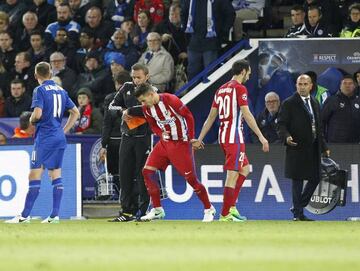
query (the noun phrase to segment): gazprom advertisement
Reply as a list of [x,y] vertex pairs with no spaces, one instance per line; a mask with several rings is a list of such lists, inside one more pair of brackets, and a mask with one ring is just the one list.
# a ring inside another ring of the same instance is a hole
[[[291,180],[284,178],[284,172],[285,147],[280,145],[270,145],[270,153],[263,153],[260,146],[248,144],[246,151],[251,165],[251,172],[244,184],[238,199],[237,206],[241,214],[246,216],[250,219],[279,220],[285,220],[292,219],[292,213],[288,210],[292,207],[291,188]],[[329,213],[321,215],[315,215],[305,211],[306,215],[316,220],[344,220],[350,217],[360,217],[359,190],[359,179],[360,145],[330,145],[331,158],[337,162],[341,168],[348,171],[347,203],[345,207],[337,207]],[[169,166],[166,171],[164,180],[168,197],[162,201],[166,214],[166,219],[202,219],[203,213],[203,207],[190,186],[186,184],[184,179],[179,175],[173,167]],[[218,215],[221,211],[223,190],[226,173],[223,169],[223,154],[218,145],[206,145],[204,150],[196,152],[196,163],[198,176],[209,192],[210,200],[217,210]]]
[[[20,214],[23,208],[28,188],[28,177],[30,170],[30,160],[33,147],[30,145],[18,145],[14,146],[0,146],[0,218],[16,216]],[[66,149],[64,156],[62,171],[64,190],[60,212],[60,218],[69,218],[72,216],[81,216],[82,209],[81,206],[81,181],[80,144],[69,144]],[[34,206],[31,216],[39,216],[44,218],[51,214],[52,206],[52,188],[51,181],[47,173],[48,172],[44,172],[41,182],[40,194]]]

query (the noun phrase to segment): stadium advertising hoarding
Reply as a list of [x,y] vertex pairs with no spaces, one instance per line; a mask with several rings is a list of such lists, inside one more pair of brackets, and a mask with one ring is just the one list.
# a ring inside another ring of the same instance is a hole
[[[11,217],[20,214],[23,208],[28,188],[28,175],[30,171],[30,160],[33,147],[29,145],[17,145],[15,146],[0,146],[0,218]],[[60,218],[69,218],[72,216],[81,216],[82,211],[81,204],[81,179],[80,144],[69,144],[65,152],[62,171],[64,186],[65,187],[60,212]],[[50,214],[52,206],[52,188],[50,180],[47,174],[44,174],[42,179],[40,193],[31,214],[33,216],[40,216],[44,218]]]
[[[289,210],[292,205],[291,198],[291,181],[285,178],[283,173],[285,152],[285,148],[280,145],[270,145],[270,153],[266,154],[261,152],[260,146],[248,144],[246,151],[250,161],[252,171],[245,182],[240,194],[237,205],[241,213],[251,219],[277,219],[284,220],[293,218]],[[341,168],[348,171],[347,203],[345,207],[337,207],[332,212],[322,215],[317,215],[309,214],[309,216],[317,220],[343,220],[349,217],[360,216],[359,189],[359,179],[360,145],[330,145],[330,149],[332,153],[331,157],[339,164]],[[167,219],[200,219],[202,216],[202,207],[200,202],[189,185],[186,185],[184,179],[177,174],[176,170],[172,167],[168,167],[163,179],[167,190],[168,199],[163,200]],[[219,214],[221,210],[223,196],[222,196],[224,181],[227,173],[223,171],[223,154],[218,145],[207,145],[205,150],[196,152],[196,163],[198,176],[209,192],[210,200],[216,208]]]

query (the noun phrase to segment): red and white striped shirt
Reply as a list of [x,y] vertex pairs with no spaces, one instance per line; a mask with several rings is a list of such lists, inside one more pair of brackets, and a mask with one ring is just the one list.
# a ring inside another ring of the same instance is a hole
[[163,94],[159,94],[160,98],[159,103],[149,108],[145,106],[142,107],[145,117],[154,133],[161,137],[163,132],[168,132],[169,138],[168,140],[177,141],[189,141],[194,138],[194,119],[192,114],[188,108],[182,102],[178,97],[172,94],[164,93]]
[[217,91],[214,98],[212,106],[218,109],[220,123],[218,139],[220,144],[231,144],[244,143],[244,139],[242,131],[242,113],[240,109],[241,106],[248,105],[247,98],[247,91],[246,87],[239,83],[235,80],[231,80],[220,87]]

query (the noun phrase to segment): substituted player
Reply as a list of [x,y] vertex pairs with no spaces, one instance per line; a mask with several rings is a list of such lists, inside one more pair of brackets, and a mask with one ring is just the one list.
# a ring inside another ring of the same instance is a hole
[[141,220],[146,221],[164,218],[165,214],[160,202],[160,192],[158,184],[156,170],[160,170],[164,171],[169,164],[173,165],[179,173],[192,187],[204,206],[204,213],[203,222],[212,222],[215,214],[215,209],[209,201],[208,194],[204,186],[197,179],[192,147],[192,143],[194,139],[194,120],[190,111],[181,101],[177,96],[168,93],[158,94],[151,85],[146,83],[140,85],[136,88],[135,95],[142,104],[144,115],[154,133],[160,137],[160,141],[155,146],[149,155],[144,168],[142,172],[144,177],[145,183],[152,202],[153,207],[147,215],[141,217]]

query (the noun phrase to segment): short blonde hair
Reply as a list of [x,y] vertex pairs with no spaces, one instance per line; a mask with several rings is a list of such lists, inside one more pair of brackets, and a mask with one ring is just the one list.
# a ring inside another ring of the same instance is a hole
[[47,78],[51,76],[51,67],[49,63],[45,62],[39,62],[35,67],[35,74],[43,78]]

